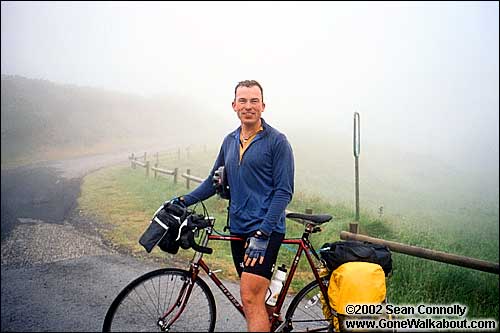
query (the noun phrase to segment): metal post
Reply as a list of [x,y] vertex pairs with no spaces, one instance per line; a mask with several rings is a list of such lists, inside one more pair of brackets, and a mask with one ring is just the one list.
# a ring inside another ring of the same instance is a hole
[[174,171],[174,175],[173,173],[174,178],[173,180],[175,185],[177,183],[178,173],[178,168],[175,168]]
[[354,233],[358,233],[359,213],[359,167],[358,160],[360,152],[360,118],[359,113],[355,112],[354,115],[354,124],[353,147],[353,151],[355,159],[355,210],[356,208],[355,217],[355,222],[350,224],[350,231]]
[[186,179],[186,184],[188,190],[190,187],[190,179],[189,177],[190,173],[190,169],[187,169],[187,172],[186,172],[188,176]]

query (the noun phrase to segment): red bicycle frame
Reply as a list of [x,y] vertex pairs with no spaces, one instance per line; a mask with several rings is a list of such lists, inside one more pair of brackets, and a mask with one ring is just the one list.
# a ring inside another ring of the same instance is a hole
[[[318,282],[319,286],[324,298],[328,300],[327,288],[323,283],[312,257],[311,252],[318,260],[319,258],[309,240],[309,236],[315,229],[314,225],[308,224],[301,238],[296,238],[284,239],[282,244],[290,244],[297,245],[298,247],[288,275],[274,308],[270,326],[274,328],[278,321],[285,298],[303,252],[305,252],[307,259],[315,278]],[[196,252],[195,256],[191,262],[190,268],[191,276],[191,281],[186,281],[185,289],[183,287],[176,303],[180,308],[178,312],[166,326],[170,326],[178,317],[184,308],[187,300],[192,290],[193,285],[192,281],[197,278],[201,268],[219,288],[222,292],[239,312],[245,317],[243,307],[212,270],[202,258],[203,254]],[[244,241],[242,237],[226,235],[212,235],[212,228],[207,228],[208,238],[206,244],[208,240],[237,241]],[[161,321],[174,310],[172,306],[162,317]]]

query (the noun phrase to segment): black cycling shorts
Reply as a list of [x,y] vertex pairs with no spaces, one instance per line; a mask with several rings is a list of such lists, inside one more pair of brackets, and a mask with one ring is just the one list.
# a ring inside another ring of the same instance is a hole
[[[246,241],[231,241],[231,248],[234,264],[238,274],[241,277],[242,272],[252,273],[266,278],[271,281],[274,265],[275,265],[280,247],[285,235],[281,233],[272,232],[269,241],[262,265],[260,264],[258,259],[253,267],[249,266],[245,267],[243,261],[246,249],[245,248]],[[232,234],[235,236],[239,236],[246,240],[248,238],[254,235],[255,231],[245,235],[238,235]]]

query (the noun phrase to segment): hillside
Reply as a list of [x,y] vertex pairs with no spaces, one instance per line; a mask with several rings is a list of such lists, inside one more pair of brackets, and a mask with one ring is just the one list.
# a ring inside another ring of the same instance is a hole
[[204,118],[195,115],[198,107],[188,100],[174,96],[166,96],[154,99],[95,88],[56,84],[45,80],[37,80],[16,76],[1,76],[1,133],[2,163],[25,159],[44,159],[50,152],[61,151],[79,153],[113,149],[137,144],[150,145],[161,143],[165,144],[173,140],[186,140],[187,118],[190,126],[202,126]]

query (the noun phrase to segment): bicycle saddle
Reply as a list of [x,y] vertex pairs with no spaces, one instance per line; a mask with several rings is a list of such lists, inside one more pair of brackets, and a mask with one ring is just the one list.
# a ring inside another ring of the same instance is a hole
[[329,215],[320,214],[320,215],[307,214],[297,213],[287,213],[285,218],[295,219],[299,219],[308,221],[315,225],[319,225],[329,221],[333,218]]

